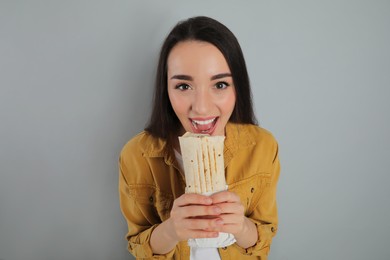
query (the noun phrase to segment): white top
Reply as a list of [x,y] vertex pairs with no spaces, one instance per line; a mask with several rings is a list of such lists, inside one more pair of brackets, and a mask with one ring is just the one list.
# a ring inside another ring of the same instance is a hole
[[217,248],[198,247],[191,247],[190,254],[190,260],[203,260],[207,259],[214,260],[221,260],[219,253]]
[[[211,260],[221,260],[219,253],[217,248],[201,247],[191,247],[190,250],[190,260],[202,260],[206,259]],[[174,149],[175,155],[175,156],[177,160],[178,164],[182,171],[184,171],[183,168],[183,163],[181,154],[175,150]]]

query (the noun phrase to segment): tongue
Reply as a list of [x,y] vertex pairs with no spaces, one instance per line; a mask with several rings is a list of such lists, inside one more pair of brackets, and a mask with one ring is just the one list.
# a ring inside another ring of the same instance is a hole
[[206,124],[196,124],[196,128],[201,131],[206,131],[212,128],[213,126],[214,120],[213,122]]

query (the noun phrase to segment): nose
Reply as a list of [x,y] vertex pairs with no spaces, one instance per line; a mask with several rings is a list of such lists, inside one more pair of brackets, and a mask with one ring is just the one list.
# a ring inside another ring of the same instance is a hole
[[192,109],[196,114],[201,116],[204,115],[208,115],[209,112],[212,104],[212,98],[208,90],[200,88],[201,89],[197,89],[192,102]]

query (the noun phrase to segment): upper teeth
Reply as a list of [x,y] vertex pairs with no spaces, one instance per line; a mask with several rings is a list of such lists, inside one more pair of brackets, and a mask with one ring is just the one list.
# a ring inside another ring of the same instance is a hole
[[201,125],[205,125],[213,122],[216,118],[212,118],[214,119],[211,119],[203,121],[191,120],[197,124]]

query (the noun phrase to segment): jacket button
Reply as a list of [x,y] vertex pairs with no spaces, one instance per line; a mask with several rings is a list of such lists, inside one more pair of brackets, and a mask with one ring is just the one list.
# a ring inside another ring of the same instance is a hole
[[271,232],[275,232],[275,228],[273,227],[271,227]]
[[153,197],[152,195],[149,199],[150,202],[153,202]]
[[254,189],[255,190],[252,186],[251,191],[251,193],[254,193]]

